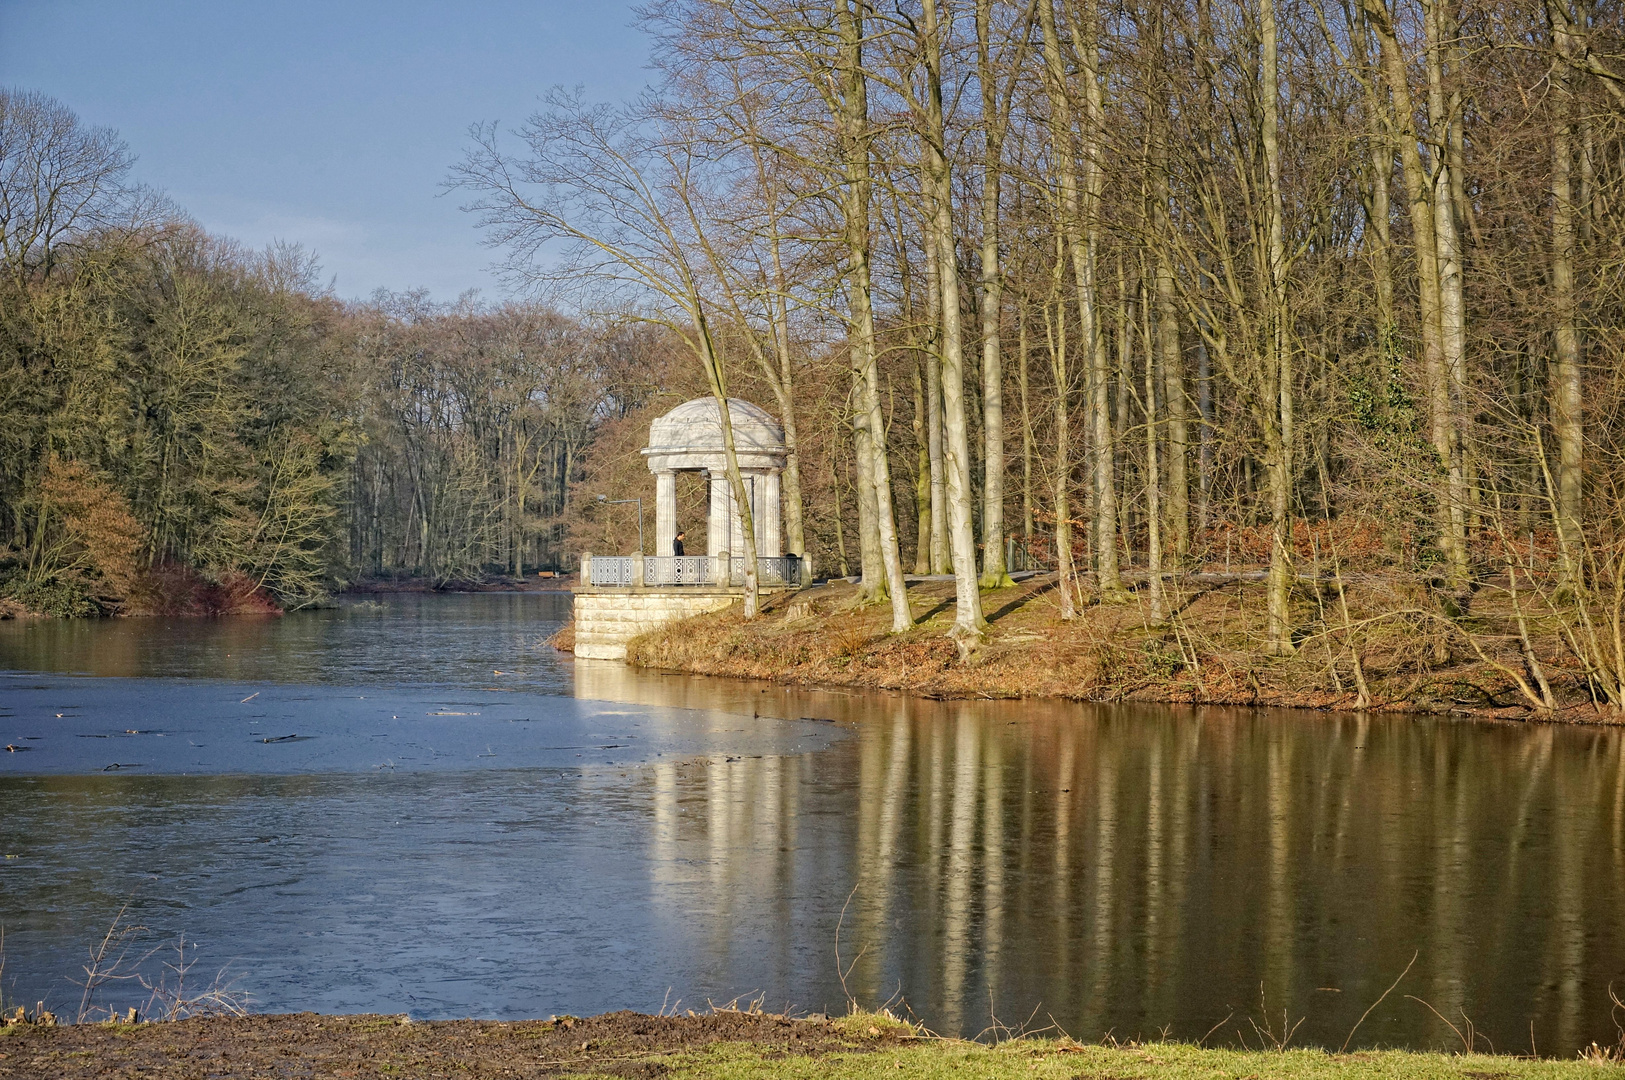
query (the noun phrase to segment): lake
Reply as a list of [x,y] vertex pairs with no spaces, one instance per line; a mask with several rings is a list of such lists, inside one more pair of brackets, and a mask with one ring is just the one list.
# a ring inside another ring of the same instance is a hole
[[[544,641],[568,617],[568,594],[394,595],[281,617],[0,622],[0,745],[0,871],[5,1001],[44,1001],[72,1014],[87,953],[123,907],[141,947],[186,936],[209,979],[224,966],[257,1009],[513,1018],[760,1001],[769,1010],[842,1011],[848,998],[911,1010],[937,1031],[974,1035],[995,1025],[1059,1028],[1078,1038],[1156,1036],[1252,1044],[1295,1024],[1294,1041],[1337,1047],[1382,992],[1410,970],[1358,1029],[1350,1045],[1461,1046],[1450,1025],[1501,1051],[1567,1055],[1592,1040],[1614,1041],[1608,987],[1625,978],[1625,756],[1616,730],[1244,709],[936,701],[673,676],[558,655]],[[147,993],[129,982],[105,987],[98,1001],[140,1005]]]

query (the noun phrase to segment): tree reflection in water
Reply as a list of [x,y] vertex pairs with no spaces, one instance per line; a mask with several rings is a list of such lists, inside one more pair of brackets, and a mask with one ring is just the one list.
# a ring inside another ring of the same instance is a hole
[[1035,702],[936,702],[717,683],[577,665],[578,693],[675,705],[714,693],[713,707],[778,716],[821,716],[844,722],[851,738],[822,754],[658,766],[653,786],[652,898],[700,919],[719,943],[747,908],[822,926],[832,969],[834,908],[855,885],[841,934],[853,991],[870,1005],[897,992],[942,1030],[979,1031],[995,1008],[1002,1022],[1052,1018],[1076,1036],[1172,1032],[1194,1038],[1234,1011],[1217,1037],[1257,1039],[1245,1018],[1267,1007],[1305,1020],[1298,1038],[1338,1046],[1363,1011],[1419,952],[1409,977],[1362,1026],[1357,1043],[1439,1045],[1456,1037],[1409,994],[1459,1022],[1463,1012],[1505,1051],[1528,1044],[1531,1020],[1544,1053],[1609,1034],[1607,986],[1625,958],[1618,917],[1625,873],[1625,755],[1613,730],[1213,708],[1091,707]]
[[[1625,762],[1615,730],[1222,709],[1100,708],[1049,702],[934,702],[639,673],[613,663],[555,661],[542,647],[537,600],[415,599],[366,619],[341,612],[188,630],[181,649],[161,650],[162,623],[89,626],[27,654],[68,667],[111,656],[146,678],[5,677],[0,716],[40,751],[0,758],[0,874],[8,996],[49,997],[126,898],[138,923],[204,943],[207,963],[233,961],[262,1008],[512,1017],[659,1006],[669,990],[692,1007],[760,991],[772,1006],[842,1007],[835,929],[853,992],[870,1005],[900,993],[936,1029],[975,1034],[991,1020],[1057,1022],[1076,1037],[1171,1033],[1194,1039],[1233,1012],[1214,1038],[1255,1037],[1247,1017],[1305,1018],[1299,1039],[1335,1046],[1416,954],[1416,967],[1360,1029],[1357,1044],[1443,1045],[1455,1037],[1416,997],[1457,1022],[1464,1013],[1502,1049],[1555,1053],[1612,1037],[1606,986],[1625,966]],[[170,734],[133,736],[148,775],[98,772],[114,745],[96,733],[160,726]],[[274,714],[310,740],[270,747],[248,736],[246,712]],[[491,685],[491,657],[529,651],[524,680]],[[45,708],[65,693],[82,709]],[[99,652],[102,631],[127,647]]]

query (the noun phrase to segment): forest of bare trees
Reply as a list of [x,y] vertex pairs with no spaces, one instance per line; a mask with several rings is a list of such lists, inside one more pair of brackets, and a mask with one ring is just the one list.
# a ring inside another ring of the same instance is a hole
[[[912,624],[901,571],[952,573],[958,583],[954,637],[971,648],[985,631],[979,589],[1005,581],[1010,561],[1058,570],[1060,615],[1133,598],[1160,624],[1191,573],[1257,574],[1266,611],[1258,651],[1287,656],[1300,647],[1305,602],[1352,641],[1369,618],[1446,626],[1437,649],[1480,647],[1473,620],[1493,608],[1524,642],[1502,666],[1534,702],[1553,703],[1528,620],[1559,629],[1594,698],[1622,702],[1621,564],[1625,143],[1625,29],[1618,4],[1480,0],[928,0],[879,5],[860,0],[659,0],[645,9],[661,81],[638,101],[603,107],[560,91],[517,132],[482,128],[457,175],[517,283],[566,288],[582,310],[619,310],[684,333],[709,382],[819,386],[794,423],[804,481],[806,544],[827,565],[852,563],[869,598],[892,605],[894,630]],[[1400,583],[1385,611],[1352,613],[1344,585],[1362,574]]]

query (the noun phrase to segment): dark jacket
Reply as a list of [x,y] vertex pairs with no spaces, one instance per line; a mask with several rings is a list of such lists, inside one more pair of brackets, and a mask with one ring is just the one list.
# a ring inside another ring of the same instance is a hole
[[685,553],[683,540],[675,537],[672,543],[673,555],[679,557],[684,556]]

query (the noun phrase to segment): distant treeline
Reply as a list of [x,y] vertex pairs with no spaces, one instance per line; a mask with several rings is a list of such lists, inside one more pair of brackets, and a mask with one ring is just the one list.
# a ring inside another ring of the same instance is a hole
[[37,94],[0,90],[0,606],[58,614],[265,609],[305,605],[362,576],[412,575],[440,582],[558,566],[570,487],[598,423],[640,405],[660,382],[662,351],[646,331],[599,332],[538,305],[435,305],[420,295],[379,296],[365,305],[340,302],[323,286],[314,257],[291,245],[256,253],[208,234],[163,198],[127,182],[132,158],[115,133],[85,125],[61,104]]

